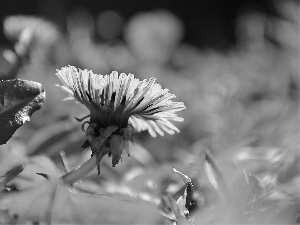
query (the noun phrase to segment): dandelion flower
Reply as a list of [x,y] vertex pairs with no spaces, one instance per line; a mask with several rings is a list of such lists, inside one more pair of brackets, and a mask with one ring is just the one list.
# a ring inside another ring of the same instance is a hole
[[[92,151],[92,155],[97,153],[100,161],[105,154],[112,155],[112,163],[114,167],[119,161],[124,149],[129,155],[128,141],[132,139],[133,133],[147,130],[153,138],[158,134],[162,136],[166,133],[173,134],[180,131],[169,121],[183,121],[183,118],[176,115],[176,112],[186,108],[182,102],[174,102],[170,100],[176,96],[171,94],[168,89],[162,89],[161,85],[155,83],[155,78],[146,79],[141,81],[132,74],[127,75],[122,73],[118,76],[118,72],[114,71],[109,75],[99,75],[95,74],[91,71],[78,69],[72,66],[59,69],[56,74],[64,85],[61,88],[69,94],[69,99],[73,99],[85,105],[89,109],[90,114],[82,119],[76,119],[82,121],[87,118],[91,119],[82,124],[88,123],[89,125],[85,131],[87,140],[83,147],[91,146]],[[110,126],[116,126],[116,130],[109,137],[104,146],[99,146],[93,145],[95,138],[99,136],[102,132]]]

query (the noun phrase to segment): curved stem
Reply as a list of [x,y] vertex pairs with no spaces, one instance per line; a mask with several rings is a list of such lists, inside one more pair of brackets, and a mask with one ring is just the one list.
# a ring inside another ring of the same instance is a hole
[[71,184],[79,180],[90,173],[96,166],[96,157],[94,156],[87,161],[79,167],[66,174],[62,176],[62,178],[66,183]]
[[[95,155],[92,157],[87,161],[79,167],[66,174],[61,177],[66,183],[71,184],[81,179],[88,174],[96,167],[97,163],[96,157]],[[110,126],[106,128],[106,129],[101,135],[93,140],[92,147],[93,149],[93,146],[97,146],[97,150],[99,150],[105,142],[110,135],[118,129],[118,127],[116,126]]]

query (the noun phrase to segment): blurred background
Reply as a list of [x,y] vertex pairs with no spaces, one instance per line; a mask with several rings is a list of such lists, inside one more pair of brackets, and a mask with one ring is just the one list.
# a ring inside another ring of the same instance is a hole
[[[2,3],[0,14],[1,19],[8,15],[19,14],[41,16],[50,20],[56,24],[64,31],[67,29],[66,21],[69,14],[79,11],[87,11],[94,20],[95,26],[94,28],[97,39],[108,40],[124,40],[124,27],[130,19],[140,13],[144,13],[159,10],[164,10],[171,13],[178,19],[183,30],[181,38],[182,42],[189,43],[201,48],[227,49],[236,43],[236,24],[238,17],[251,12],[265,14],[272,16],[278,15],[278,5],[277,1],[267,0],[230,0],[226,1],[216,0],[202,0],[199,2],[189,1],[191,2],[165,0],[161,1],[142,1],[133,0],[129,3],[115,0],[109,1],[102,1],[99,3],[95,1],[65,0],[64,1],[54,0],[47,2],[39,0],[31,0],[24,2],[13,0]],[[2,32],[0,41],[7,44],[8,42]]]
[[[176,124],[181,132],[173,136],[167,135],[153,139],[145,132],[135,135],[130,159],[124,155],[123,162],[112,168],[110,158],[103,159],[100,176],[92,175],[88,178],[105,188],[109,186],[113,191],[113,182],[121,183],[137,192],[147,192],[159,196],[170,183],[170,168],[176,165],[194,180],[196,191],[194,215],[199,222],[213,221],[220,223],[294,223],[299,220],[299,41],[299,2],[295,0],[278,0],[248,1],[244,0],[158,1],[92,1],[58,0],[46,1],[36,0],[18,1],[13,0],[0,3],[0,19],[3,23],[3,28],[0,32],[0,79],[10,79],[15,77],[41,82],[46,92],[46,102],[42,109],[33,115],[31,122],[20,128],[9,142],[8,147],[15,154],[27,157],[42,154],[51,158],[62,171],[61,152],[65,154],[71,168],[75,168],[90,157],[90,151],[79,148],[84,141],[84,134],[74,117],[83,117],[89,113],[83,106],[70,101],[62,102],[65,95],[54,85],[60,82],[55,75],[56,70],[64,66],[71,65],[100,74],[110,74],[112,70],[133,74],[140,79],[156,77],[158,82],[177,96],[176,101],[183,101],[187,109],[179,113],[186,121]],[[207,149],[213,153],[225,179],[226,187],[236,194],[234,203],[230,206],[220,205],[212,212],[209,207],[217,202],[216,192],[204,174],[203,154]],[[25,48],[23,56],[15,54],[22,43]],[[145,176],[153,181],[151,187],[143,181]],[[237,214],[243,208],[248,214]],[[25,29],[30,30],[30,35],[26,36]],[[224,217],[218,213],[225,210]]]

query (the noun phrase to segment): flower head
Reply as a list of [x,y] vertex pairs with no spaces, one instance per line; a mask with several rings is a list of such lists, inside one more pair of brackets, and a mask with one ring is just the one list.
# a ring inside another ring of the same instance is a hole
[[[99,151],[100,146],[93,148],[92,141],[96,138],[98,133],[110,126],[117,126],[116,131],[111,135],[109,144],[107,145],[110,150],[104,150],[113,156],[113,166],[117,163],[123,150],[129,151],[126,141],[131,139],[133,131],[138,131],[148,130],[151,136],[155,137],[157,133],[164,136],[164,132],[171,134],[180,131],[169,121],[183,121],[183,118],[177,116],[176,112],[186,108],[182,102],[174,102],[170,100],[176,96],[168,92],[168,89],[162,89],[161,85],[155,83],[155,78],[146,79],[141,81],[132,74],[127,75],[123,73],[119,75],[115,70],[109,75],[99,75],[95,74],[91,71],[78,69],[72,66],[59,69],[56,74],[64,85],[60,87],[68,93],[70,97],[85,105],[90,111],[90,115],[85,118],[90,117],[89,126],[86,130],[87,144],[83,147],[91,146],[94,153]],[[116,136],[122,136],[122,140]]]

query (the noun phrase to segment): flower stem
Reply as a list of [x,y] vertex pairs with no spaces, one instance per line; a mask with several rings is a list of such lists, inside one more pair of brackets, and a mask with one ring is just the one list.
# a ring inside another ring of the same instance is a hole
[[66,174],[62,176],[62,180],[63,179],[65,183],[71,184],[79,180],[91,172],[96,166],[96,157],[94,156],[87,161],[79,167]]
[[[96,157],[95,155],[92,157],[87,161],[79,167],[66,174],[61,177],[64,181],[66,183],[71,184],[81,179],[91,172],[96,166],[97,164]],[[95,138],[95,142],[97,143],[98,149],[100,149],[110,135],[117,130],[118,127],[116,126],[109,126],[99,137]]]

